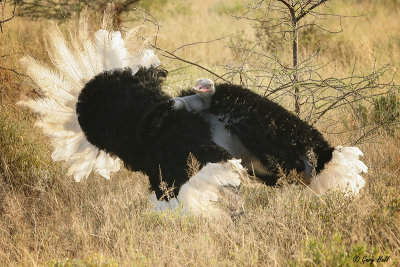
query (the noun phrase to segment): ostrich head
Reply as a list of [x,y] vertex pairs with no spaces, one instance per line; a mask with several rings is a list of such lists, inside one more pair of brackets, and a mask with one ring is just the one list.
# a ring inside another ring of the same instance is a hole
[[211,99],[215,92],[215,87],[213,81],[210,79],[203,78],[198,80],[196,85],[193,89],[200,97],[206,100]]

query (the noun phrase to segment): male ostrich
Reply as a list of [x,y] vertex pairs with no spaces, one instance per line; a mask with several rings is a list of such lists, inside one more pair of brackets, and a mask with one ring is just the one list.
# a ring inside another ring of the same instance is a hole
[[[252,168],[267,184],[275,184],[277,175],[277,164],[288,170],[295,169],[311,177],[311,168],[315,167],[317,174],[311,178],[310,187],[318,193],[337,188],[356,194],[365,182],[359,174],[368,170],[358,158],[361,153],[357,148],[331,148],[317,130],[305,123],[277,104],[261,97],[242,87],[226,84],[215,85],[210,79],[201,79],[195,87],[195,96],[184,91],[180,97],[171,98],[160,89],[167,75],[153,51],[140,48],[134,29],[122,37],[120,32],[107,30],[113,19],[106,11],[102,27],[91,36],[87,14],[82,12],[77,32],[71,32],[71,43],[66,41],[55,25],[49,32],[49,55],[55,67],[49,68],[29,57],[22,58],[28,74],[41,88],[46,97],[34,100],[19,101],[42,115],[37,123],[51,139],[55,149],[52,155],[53,161],[65,160],[69,165],[69,173],[78,181],[87,178],[92,171],[109,179],[110,173],[120,170],[120,159],[130,170],[143,172],[149,176],[151,190],[156,193],[150,198],[159,209],[180,207],[195,214],[218,215],[221,211],[214,203],[219,199],[221,190],[228,188],[237,188],[240,184],[240,177],[244,171],[240,161],[248,168]],[[187,173],[187,159],[192,155],[199,162],[200,170],[196,173]],[[161,180],[173,188],[174,198],[166,197],[160,187]],[[309,153],[315,153],[317,160],[316,165],[311,164]]]
[[286,170],[295,169],[298,173],[302,173],[315,193],[321,194],[331,189],[339,188],[347,192],[357,193],[366,184],[360,173],[367,172],[367,168],[358,158],[363,154],[357,147],[345,147],[339,146],[335,149],[329,145],[320,132],[288,111],[278,104],[260,96],[249,90],[237,85],[223,84],[216,85],[209,79],[199,79],[194,90],[197,96],[187,96],[190,91],[182,91],[180,101],[186,101],[185,109],[194,112],[193,105],[199,106],[198,102],[202,101],[204,108],[197,108],[195,112],[200,112],[205,120],[209,122],[212,138],[215,143],[230,153],[233,157],[241,159],[243,164],[248,170],[252,171],[268,185],[276,185],[279,172],[278,165]]

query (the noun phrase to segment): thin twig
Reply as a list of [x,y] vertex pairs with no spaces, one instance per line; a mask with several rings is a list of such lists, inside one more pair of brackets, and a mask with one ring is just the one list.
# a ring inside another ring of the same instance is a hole
[[0,70],[3,70],[12,72],[17,75],[20,76],[26,77],[28,76],[24,74],[19,72],[14,69],[4,68],[0,66]]
[[17,1],[15,0],[14,3],[13,11],[11,17],[8,18],[4,20],[0,20],[0,30],[3,34],[3,24],[11,20],[15,17],[16,5],[17,7]]
[[[157,40],[159,32],[161,27],[157,20],[153,15],[146,11],[140,8],[135,8],[132,10],[136,10],[140,11],[145,14],[143,24],[148,21],[157,27],[157,31],[155,35],[154,46],[157,46]],[[146,15],[150,17],[152,19],[147,19]]]
[[178,56],[173,53],[166,50],[158,47],[154,45],[151,45],[151,47],[168,55],[161,55],[172,59],[174,59],[193,65],[202,69],[208,72],[217,77],[225,82],[230,83],[232,82],[230,82],[221,76],[210,70],[196,63],[189,61]]
[[230,35],[226,35],[219,38],[208,41],[199,41],[187,44],[185,44],[177,48],[170,53],[174,53],[178,50],[182,49],[182,48],[198,44],[207,44],[215,42],[221,40],[230,36],[232,36],[232,34],[228,34]]

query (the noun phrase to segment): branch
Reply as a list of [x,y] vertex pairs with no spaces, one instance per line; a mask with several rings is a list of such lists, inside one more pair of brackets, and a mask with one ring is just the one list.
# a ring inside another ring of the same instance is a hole
[[198,64],[184,59],[178,56],[177,56],[171,52],[167,51],[168,50],[163,49],[151,44],[151,47],[168,55],[162,55],[162,56],[181,61],[191,65],[193,65],[202,69],[208,72],[217,77],[225,82],[230,83],[232,82],[230,82],[221,76],[210,70]]
[[[156,19],[153,15],[146,11],[141,8],[135,8],[132,10],[137,10],[143,12],[145,14],[144,18],[143,25],[148,21],[157,27],[157,32],[155,36],[154,46],[158,45],[157,44],[157,38],[161,27],[157,20]],[[146,16],[146,15],[150,17],[152,19],[147,19]]]
[[8,17],[10,18],[4,20],[0,20],[0,30],[3,34],[3,24],[11,20],[15,17],[15,13],[17,4],[17,1],[15,0],[14,3],[13,11],[11,17]]
[[294,12],[294,7],[291,5],[285,0],[276,0],[284,4],[289,10],[293,10]]
[[23,76],[26,77],[28,76],[24,74],[19,72],[14,69],[4,68],[0,66],[0,70],[3,70],[12,72],[17,75],[19,76]]
[[232,36],[232,34],[228,34],[230,35],[226,35],[222,37],[212,40],[208,41],[200,41],[196,42],[183,45],[177,48],[170,53],[175,53],[176,51],[188,46],[199,44],[206,44],[218,41],[230,36]]
[[303,28],[312,27],[312,26],[316,27],[321,30],[326,32],[335,34],[343,32],[342,20],[341,16],[339,19],[340,29],[336,31],[330,30],[327,29],[315,23],[311,23],[302,25],[303,26],[298,27],[299,30]]
[[[373,128],[368,130],[367,132],[363,133],[361,137],[360,137],[356,140],[351,143],[351,146],[355,146],[360,144],[362,140],[366,138],[370,135],[372,134],[377,130],[385,126],[392,124],[393,123],[386,123],[382,125],[378,125],[374,127]],[[396,124],[395,122],[394,125]]]
[[303,18],[305,16],[311,11],[320,5],[328,1],[329,0],[319,0],[321,1],[317,2],[310,7],[310,8],[305,11],[302,11],[299,15],[298,17],[297,15],[296,22],[297,22]]

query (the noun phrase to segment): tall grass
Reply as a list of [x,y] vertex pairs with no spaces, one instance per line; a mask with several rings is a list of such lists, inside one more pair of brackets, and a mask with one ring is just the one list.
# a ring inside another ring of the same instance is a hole
[[[360,145],[365,154],[364,161],[369,167],[369,174],[365,175],[367,185],[355,200],[339,194],[329,194],[322,198],[310,195],[302,186],[287,183],[291,174],[281,177],[281,187],[269,187],[253,182],[245,183],[241,189],[245,203],[245,215],[238,220],[209,221],[203,218],[183,217],[176,213],[153,213],[147,198],[149,185],[145,175],[122,170],[107,181],[93,174],[85,182],[77,183],[67,176],[64,164],[51,162],[49,141],[39,130],[33,127],[34,115],[15,106],[15,102],[26,95],[36,94],[30,80],[0,68],[0,265],[46,266],[143,266],[156,265],[179,266],[183,265],[200,266],[210,265],[229,266],[359,266],[353,261],[356,256],[376,259],[380,256],[390,256],[389,261],[378,265],[393,266],[400,264],[400,135],[396,129],[390,136],[386,131],[377,134],[374,142]],[[394,67],[400,64],[400,35],[396,1],[353,1],[334,1],[333,12],[349,14],[348,7],[362,17],[345,19],[343,26],[345,30],[342,34],[324,37],[326,50],[319,59],[322,63],[334,55],[337,72],[348,75],[357,59],[359,71],[367,72],[377,59],[379,64],[390,62]],[[230,34],[251,40],[255,33],[250,24],[233,19],[226,13],[239,12],[246,7],[246,2],[206,0],[200,2],[179,0],[165,2],[162,8],[154,8],[154,14],[162,25],[158,45],[171,51],[183,44],[214,39]],[[0,66],[22,72],[17,59],[27,54],[48,62],[42,37],[48,21],[33,21],[17,18],[6,25],[0,37],[0,57]],[[176,53],[191,61],[200,63],[215,71],[223,71],[221,64],[235,63],[235,55],[227,46],[231,40],[226,40],[186,47]],[[161,58],[162,62],[171,70],[165,89],[172,94],[192,84],[197,77],[209,75],[192,66],[188,67],[179,62]],[[334,145],[343,143],[352,137],[343,134],[327,136]],[[347,114],[336,114],[345,118]]]

